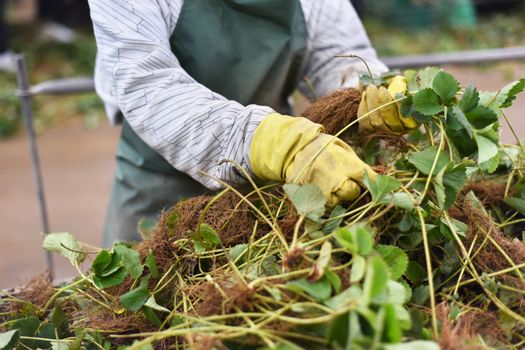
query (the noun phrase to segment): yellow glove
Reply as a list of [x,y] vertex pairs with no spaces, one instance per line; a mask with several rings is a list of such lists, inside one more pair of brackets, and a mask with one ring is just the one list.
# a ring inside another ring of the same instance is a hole
[[[401,112],[399,103],[389,103],[395,100],[397,94],[404,95],[407,90],[406,77],[398,75],[393,78],[388,87],[388,89],[382,86],[378,87],[374,85],[368,85],[362,95],[362,99],[359,106],[358,113],[358,118],[370,112],[369,115],[359,120],[359,126],[360,130],[365,132],[376,131],[382,131],[399,135],[405,133],[418,127],[418,123],[411,117],[404,117]],[[375,109],[382,106],[385,106],[380,109],[373,111]]]
[[257,128],[252,141],[250,151],[251,164],[254,174],[261,179],[301,184],[313,183],[319,186],[327,200],[328,205],[333,206],[342,201],[356,199],[360,194],[365,172],[374,180],[376,174],[369,166],[359,159],[350,146],[338,138],[322,133],[322,126],[300,117],[295,118],[278,114],[271,114],[265,118]]

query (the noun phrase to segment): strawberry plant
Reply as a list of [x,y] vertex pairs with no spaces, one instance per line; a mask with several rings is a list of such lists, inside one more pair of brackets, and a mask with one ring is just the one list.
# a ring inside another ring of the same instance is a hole
[[[133,244],[116,243],[111,250],[88,247],[67,234],[48,234],[43,246],[66,256],[78,269],[79,277],[64,285],[42,287],[42,277],[19,291],[5,294],[0,305],[0,349],[50,348],[55,349],[367,349],[427,349],[522,348],[525,341],[524,287],[525,247],[522,234],[525,227],[525,181],[523,175],[525,152],[519,139],[516,145],[503,145],[499,139],[500,122],[507,120],[503,111],[525,87],[523,79],[492,93],[482,92],[470,85],[462,88],[453,76],[437,68],[405,72],[409,88],[406,94],[395,97],[403,115],[415,118],[422,126],[405,136],[355,135],[356,116],[341,130],[331,130],[347,140],[380,174],[375,180],[365,178],[365,191],[355,202],[330,208],[316,185],[269,185],[241,193],[229,185],[220,194],[184,200],[162,215],[155,227],[142,226],[144,241]],[[372,79],[379,84],[389,81],[391,74]],[[80,264],[89,258],[91,266],[85,273]],[[45,297],[37,298],[33,290],[48,290]],[[336,95],[340,110],[342,94]]]

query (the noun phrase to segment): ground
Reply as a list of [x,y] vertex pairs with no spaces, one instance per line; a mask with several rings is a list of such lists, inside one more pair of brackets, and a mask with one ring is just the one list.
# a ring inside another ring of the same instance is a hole
[[[39,143],[51,229],[56,232],[67,231],[73,233],[85,242],[100,245],[104,218],[110,190],[114,164],[113,160],[118,138],[119,130],[104,123],[96,131],[86,129],[79,118],[71,121],[49,128],[39,137]],[[39,211],[32,177],[31,164],[27,143],[23,133],[7,140],[0,140],[0,174],[0,234],[2,241],[0,249],[0,288],[15,286],[45,269],[44,253],[41,247],[42,238]],[[66,259],[55,257],[58,272],[57,277],[61,278],[73,274]]]
[[[56,232],[69,231],[89,244],[100,245],[107,203],[108,203],[114,167],[113,159],[118,140],[119,129],[111,127],[104,121],[94,130],[85,127],[85,121],[77,118],[47,128],[39,137],[39,144],[48,205],[51,230]],[[42,239],[37,201],[32,178],[31,166],[27,142],[23,133],[14,137],[0,142],[0,234],[2,241],[0,248],[0,288],[13,287],[19,285],[45,269],[44,253],[41,248]],[[477,68],[451,67],[445,68],[464,83],[471,81],[474,85],[483,90],[494,90],[515,79],[525,76],[525,65],[505,64],[489,70]],[[520,95],[508,114],[520,138],[525,139],[525,95]],[[56,256],[57,276],[60,280],[74,273],[63,258]],[[514,139],[508,127],[503,126],[503,140],[514,144]]]

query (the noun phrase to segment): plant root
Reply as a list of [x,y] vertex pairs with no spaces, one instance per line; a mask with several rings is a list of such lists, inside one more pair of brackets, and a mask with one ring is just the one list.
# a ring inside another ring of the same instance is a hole
[[505,196],[505,185],[499,182],[493,181],[486,181],[469,182],[464,189],[465,193],[472,190],[476,195],[483,203],[487,205],[494,204],[498,204],[502,203]]
[[[205,213],[203,222],[213,228],[217,233],[224,247],[230,247],[241,243],[245,243],[252,234],[257,218],[252,214],[248,204],[243,201],[234,193],[228,192],[222,196],[209,207]],[[171,241],[175,241],[179,239],[188,238],[188,235],[196,231],[200,216],[208,204],[215,197],[209,196],[200,196],[179,202],[168,214],[176,213],[178,219],[172,232],[166,232]],[[266,225],[259,223],[258,228],[259,236],[265,231]]]
[[14,301],[9,303],[8,310],[11,312],[17,313],[30,312],[27,303],[31,304],[39,309],[44,307],[49,299],[52,297],[55,292],[52,283],[51,274],[46,271],[30,280],[28,283],[20,287],[18,292],[16,293],[16,297],[26,303]]
[[474,341],[475,337],[481,336],[487,341],[494,343],[505,339],[505,333],[499,324],[498,318],[494,315],[490,313],[477,310],[472,310],[463,314],[453,321],[450,318],[450,304],[442,303],[437,306],[437,315],[441,325],[441,331],[438,342],[442,350],[481,350],[486,349],[479,345],[468,344]]
[[323,125],[326,133],[333,135],[341,130],[357,118],[357,113],[361,98],[361,91],[349,88],[338,90],[314,102],[307,110],[303,112],[301,116],[306,118],[316,123]]
[[188,287],[186,292],[193,301],[193,307],[196,314],[201,317],[226,314],[236,309],[244,311],[251,310],[252,305],[251,298],[256,290],[250,288],[243,282],[225,275],[218,275],[211,281],[204,281]]
[[472,251],[480,251],[473,259],[473,263],[483,271],[489,273],[499,271],[511,267],[511,265],[495,245],[488,241],[479,249],[484,237],[488,235],[491,237],[515,264],[520,264],[525,262],[525,244],[518,240],[512,239],[506,236],[496,226],[492,219],[480,209],[474,207],[469,201],[462,198],[458,198],[457,204],[450,213],[457,219],[461,220],[467,224],[469,228],[465,240],[465,245],[470,246],[477,235],[478,238]]

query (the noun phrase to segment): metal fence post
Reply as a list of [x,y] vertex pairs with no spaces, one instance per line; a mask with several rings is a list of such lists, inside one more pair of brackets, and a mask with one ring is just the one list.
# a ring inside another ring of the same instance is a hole
[[[39,205],[41,223],[41,227],[44,235],[49,233],[49,227],[46,202],[44,188],[36,138],[33,121],[33,116],[30,99],[32,94],[29,90],[30,87],[24,57],[23,55],[16,56],[18,88],[17,95],[21,100],[22,113],[26,129],[32,164],[33,174],[33,178],[37,193]],[[47,250],[45,254],[47,266],[52,278],[54,274],[54,269],[52,256],[50,252]]]

